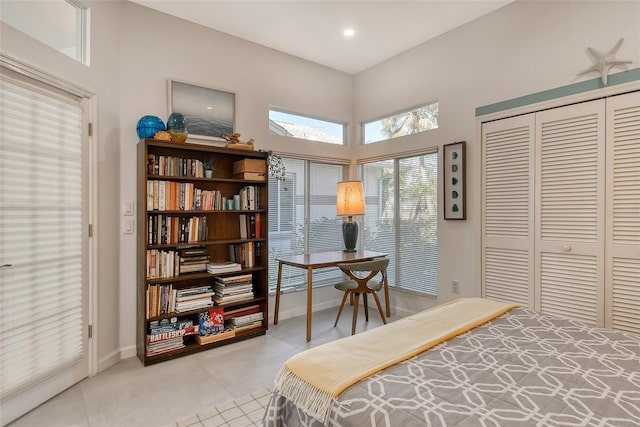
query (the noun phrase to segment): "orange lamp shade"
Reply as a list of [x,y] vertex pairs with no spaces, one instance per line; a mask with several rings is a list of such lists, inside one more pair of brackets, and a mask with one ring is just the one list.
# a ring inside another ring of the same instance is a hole
[[362,181],[344,181],[342,182],[338,182],[337,187],[337,216],[346,216],[365,215],[365,202]]

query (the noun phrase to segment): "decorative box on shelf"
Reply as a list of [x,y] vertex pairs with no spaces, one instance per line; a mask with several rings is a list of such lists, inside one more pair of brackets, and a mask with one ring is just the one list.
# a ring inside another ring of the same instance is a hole
[[266,161],[262,159],[241,159],[243,160],[233,161],[233,174],[247,172],[266,173],[267,170],[266,165]]
[[266,181],[266,161],[259,159],[244,159],[233,162],[233,178],[255,181]]

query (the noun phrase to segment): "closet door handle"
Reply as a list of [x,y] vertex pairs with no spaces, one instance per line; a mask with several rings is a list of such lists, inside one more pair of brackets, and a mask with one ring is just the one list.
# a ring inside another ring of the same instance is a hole
[[572,248],[571,245],[567,244],[564,244],[562,248],[563,251],[566,252],[570,252]]

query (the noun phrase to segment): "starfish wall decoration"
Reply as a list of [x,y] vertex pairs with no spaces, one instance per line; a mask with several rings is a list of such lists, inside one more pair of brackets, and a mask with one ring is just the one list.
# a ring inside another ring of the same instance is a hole
[[593,71],[597,71],[600,73],[603,84],[607,85],[608,74],[611,68],[611,67],[621,65],[633,63],[631,62],[633,61],[616,59],[615,57],[625,38],[621,38],[611,50],[607,53],[603,53],[591,47],[587,47],[587,51],[592,61],[593,65],[577,75],[583,75]]

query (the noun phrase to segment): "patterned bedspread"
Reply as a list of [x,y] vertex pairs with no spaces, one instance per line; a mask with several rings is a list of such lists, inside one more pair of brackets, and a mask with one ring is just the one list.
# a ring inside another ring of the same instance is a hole
[[[327,426],[389,426],[393,427],[422,426],[617,426],[640,427],[640,336],[586,326],[581,323],[538,314],[527,309],[516,309],[471,331],[458,336],[413,358],[378,373],[346,390],[332,406]],[[274,391],[264,419],[265,426],[322,426],[320,422],[310,417]]]

